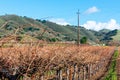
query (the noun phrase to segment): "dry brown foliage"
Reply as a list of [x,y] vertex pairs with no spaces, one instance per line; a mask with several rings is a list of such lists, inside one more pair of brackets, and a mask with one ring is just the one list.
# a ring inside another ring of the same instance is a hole
[[18,46],[14,47],[0,48],[0,72],[2,76],[7,77],[15,76],[19,77],[21,76],[26,77],[39,76],[46,75],[46,72],[49,71],[54,70],[53,72],[58,69],[72,66],[75,64],[79,67],[89,64],[95,64],[99,63],[99,62],[104,60],[108,61],[112,55],[114,51],[114,47],[109,47],[91,46],[79,46],[79,47],[74,45],[70,46],[46,46],[42,47],[29,45],[30,46]]

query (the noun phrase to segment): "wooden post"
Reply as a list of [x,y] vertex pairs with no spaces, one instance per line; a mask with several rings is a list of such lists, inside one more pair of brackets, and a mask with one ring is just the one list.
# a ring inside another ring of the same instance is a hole
[[43,75],[39,78],[42,80],[44,80],[44,76]]
[[87,67],[83,66],[83,80],[86,80],[86,68]]
[[59,70],[56,70],[56,80],[60,80],[58,79],[59,77]]
[[57,76],[56,80],[62,80],[62,69],[61,68],[57,70]]
[[77,65],[75,63],[74,68],[73,79],[71,80],[77,80]]
[[60,69],[59,72],[59,77],[60,79],[58,80],[62,80],[62,69]]
[[69,76],[70,72],[69,71],[69,67],[66,68],[67,80],[69,80]]
[[70,67],[69,72],[69,80],[72,80],[72,67]]
[[86,79],[88,80],[89,78],[89,64],[87,64],[85,68],[86,70]]
[[89,80],[91,79],[91,65],[90,63],[88,69],[89,67]]
[[81,71],[79,66],[78,71],[78,80],[81,80],[81,76],[80,71]]
[[93,76],[93,64],[91,64],[90,73],[91,76]]
[[77,42],[78,47],[80,43],[80,31],[79,20],[79,16],[80,14],[79,9],[77,13],[78,17],[78,26],[77,37],[77,39],[78,37]]
[[89,62],[88,67],[88,80],[91,80],[91,72],[92,68],[91,70],[91,64]]

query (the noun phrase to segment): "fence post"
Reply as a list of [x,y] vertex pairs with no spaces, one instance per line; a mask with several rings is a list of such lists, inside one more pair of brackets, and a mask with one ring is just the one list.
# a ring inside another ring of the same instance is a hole
[[81,71],[79,66],[78,71],[78,80],[81,80],[80,71]]
[[57,74],[57,76],[56,80],[62,80],[62,69],[60,67],[57,71],[56,76]]
[[72,80],[72,65],[69,70],[69,80]]
[[86,80],[86,68],[87,67],[83,66],[83,80]]
[[58,79],[59,77],[59,70],[56,70],[56,80],[60,80]]
[[44,80],[44,76],[42,74],[40,78],[42,80]]
[[60,69],[59,72],[59,76],[60,80],[62,80],[62,69]]
[[73,76],[73,80],[77,80],[77,66],[78,65],[74,64],[74,71]]
[[91,80],[91,64],[89,62],[88,67],[88,80]]
[[69,67],[66,68],[67,80],[69,80],[69,75],[70,75],[69,71]]

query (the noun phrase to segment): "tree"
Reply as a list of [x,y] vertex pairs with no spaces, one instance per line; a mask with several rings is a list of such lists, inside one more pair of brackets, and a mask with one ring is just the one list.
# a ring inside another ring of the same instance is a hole
[[59,40],[58,38],[50,38],[49,41],[51,42],[55,42]]
[[87,37],[82,37],[80,41],[81,44],[86,44],[87,42]]
[[44,23],[48,22],[45,20],[40,21],[43,23]]

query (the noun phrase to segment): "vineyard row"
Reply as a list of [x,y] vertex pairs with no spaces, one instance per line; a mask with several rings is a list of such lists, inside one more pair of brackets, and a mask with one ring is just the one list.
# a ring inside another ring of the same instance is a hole
[[108,47],[90,46],[78,46],[80,47],[74,46],[45,46],[41,48],[42,47],[36,46],[28,46],[20,47],[21,46],[17,47],[1,48],[0,49],[0,79],[4,79],[7,78],[10,80],[21,80],[21,78],[24,80],[94,80],[98,79],[104,75],[104,73],[107,69],[109,62],[114,52],[115,47]]

